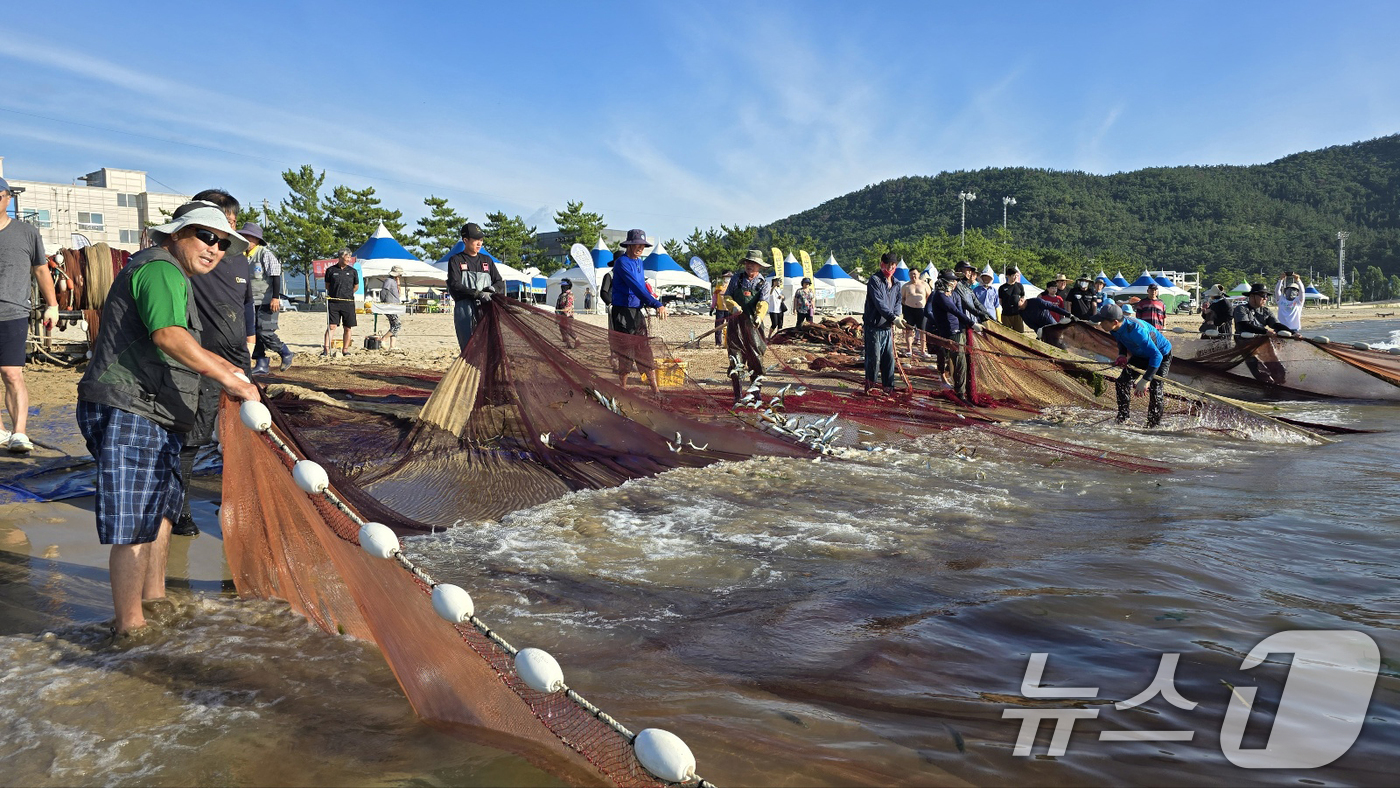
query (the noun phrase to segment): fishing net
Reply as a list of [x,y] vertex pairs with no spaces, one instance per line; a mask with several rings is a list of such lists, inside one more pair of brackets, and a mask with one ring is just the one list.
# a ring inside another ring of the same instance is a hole
[[[1173,346],[1173,377],[1219,395],[1250,399],[1308,399],[1323,397],[1362,399],[1400,399],[1400,356],[1355,346],[1270,335],[1247,338],[1199,338],[1190,333],[1167,335]],[[1054,345],[1093,356],[1112,358],[1117,354],[1116,342],[1102,330],[1084,323],[1046,329],[1045,339]]]
[[[751,359],[731,359],[745,386],[740,407],[728,387],[701,388],[659,339],[619,334],[501,299],[488,308],[469,345],[443,374],[387,367],[298,369],[265,380],[275,439],[245,429],[227,404],[220,424],[224,455],[223,538],[235,584],[244,595],[281,598],[323,629],[376,641],[419,716],[523,756],[571,782],[631,785],[657,782],[639,766],[626,734],[574,697],[531,691],[515,672],[512,651],[482,626],[448,623],[436,617],[426,599],[429,583],[359,549],[356,517],[384,523],[401,535],[487,520],[579,490],[609,487],[670,470],[763,455],[809,459],[850,456],[863,442],[904,440],[955,429],[973,429],[992,439],[1060,457],[1145,473],[1168,470],[1155,462],[1024,432],[1002,422],[1047,408],[1110,409],[1112,394],[1093,364],[996,326],[970,340],[974,396],[985,408],[947,397],[928,369],[903,371],[903,390],[879,398],[862,394],[862,374],[840,367],[809,374],[780,359],[750,382]],[[345,508],[298,490],[287,471],[292,460],[270,440],[322,465]],[[1191,418],[1245,418],[1224,405],[1178,393],[1168,412]]]

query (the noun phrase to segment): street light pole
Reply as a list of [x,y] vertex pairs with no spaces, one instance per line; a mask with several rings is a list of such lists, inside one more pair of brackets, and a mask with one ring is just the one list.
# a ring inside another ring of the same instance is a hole
[[961,203],[961,214],[962,218],[960,232],[960,246],[965,247],[966,206],[967,202],[976,199],[976,194],[971,192],[959,192],[958,196]]
[[1002,201],[1003,203],[1003,219],[1004,245],[1006,242],[1007,220],[1007,213],[1008,207],[1017,203],[1016,198],[1009,196],[1004,196]]
[[1336,308],[1341,309],[1344,287],[1345,241],[1350,234],[1344,231],[1339,231],[1336,236],[1339,243],[1338,253],[1339,257],[1339,271],[1336,291],[1337,301]]

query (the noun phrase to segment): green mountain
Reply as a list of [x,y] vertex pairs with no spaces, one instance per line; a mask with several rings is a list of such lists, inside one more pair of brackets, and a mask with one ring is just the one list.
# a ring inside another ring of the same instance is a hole
[[[1350,232],[1346,245],[1348,269],[1378,266],[1385,275],[1400,274],[1400,134],[1291,156],[1266,164],[1247,166],[1195,166],[1152,168],[1110,175],[1023,168],[996,168],[900,178],[873,185],[760,228],[761,239],[807,239],[820,251],[832,250],[846,266],[868,270],[877,250],[945,249],[957,246],[960,216],[959,191],[974,191],[979,198],[967,204],[967,226],[988,242],[1007,241],[1011,249],[1066,267],[1122,268],[1129,279],[1143,268],[1206,272],[1207,277],[1316,270],[1318,276],[1337,272],[1337,231]],[[1014,196],[1018,203],[1009,209],[1008,236],[1001,236],[1003,196]]]

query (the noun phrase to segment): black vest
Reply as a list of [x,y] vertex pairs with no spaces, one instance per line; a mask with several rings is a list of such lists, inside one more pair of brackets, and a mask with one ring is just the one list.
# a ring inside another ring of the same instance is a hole
[[[184,275],[183,270],[170,254],[159,246],[135,254],[112,284],[102,311],[100,326],[91,361],[78,386],[79,399],[108,405],[146,418],[171,431],[185,433],[193,428],[198,403],[199,374],[169,357],[157,347],[141,319],[132,295],[131,278],[140,267],[156,260],[170,261]],[[202,327],[186,275],[186,321],[197,344]]]

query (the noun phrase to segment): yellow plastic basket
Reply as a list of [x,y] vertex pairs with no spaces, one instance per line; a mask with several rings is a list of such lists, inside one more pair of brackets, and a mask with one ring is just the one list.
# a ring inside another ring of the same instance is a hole
[[657,371],[658,383],[660,387],[678,387],[684,385],[686,374],[686,370],[688,362],[680,359],[659,359]]

